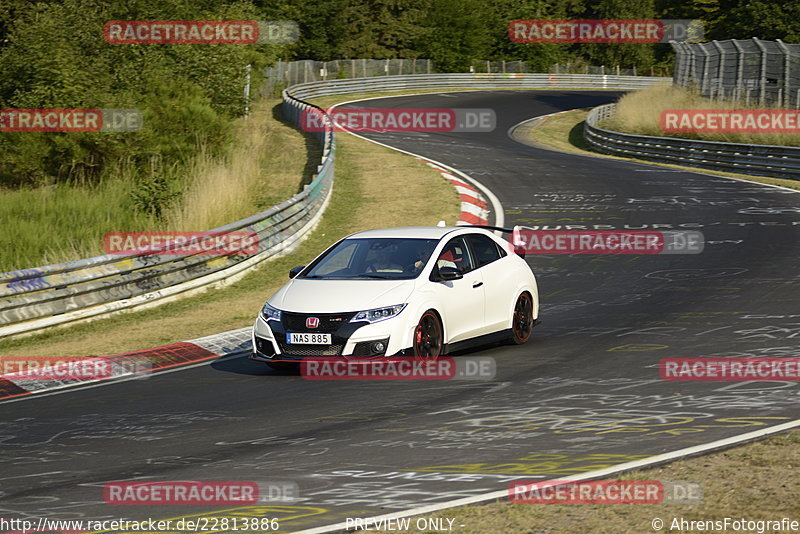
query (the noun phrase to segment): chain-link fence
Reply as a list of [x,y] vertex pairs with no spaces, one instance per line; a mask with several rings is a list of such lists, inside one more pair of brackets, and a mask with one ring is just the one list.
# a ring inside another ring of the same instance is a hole
[[676,53],[676,62],[673,78],[674,84],[684,87],[695,86],[705,97],[726,99],[748,105],[778,106],[800,108],[800,44],[788,44],[781,41],[765,41],[754,38],[748,40],[715,41],[704,43],[670,42]]
[[280,61],[265,70],[266,84],[265,91],[272,92],[294,84],[339,79],[357,78],[383,75],[428,74],[434,72],[431,60],[425,59],[387,59],[383,60],[369,59],[347,59],[323,62],[311,60],[304,60],[289,62]]
[[[618,65],[612,66],[595,66],[580,62],[573,63],[554,64],[549,67],[547,73],[564,74],[589,74],[612,75],[655,75],[648,72],[637,73],[636,68],[622,68]],[[517,60],[513,61],[474,61],[469,72],[490,73],[541,73],[543,69],[535,67],[532,63]]]

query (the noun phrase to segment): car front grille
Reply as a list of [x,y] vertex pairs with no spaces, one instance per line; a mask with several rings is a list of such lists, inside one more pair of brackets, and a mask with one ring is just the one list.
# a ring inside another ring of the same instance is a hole
[[[282,318],[282,322],[287,331],[316,332],[331,333],[336,331],[342,326],[348,323],[355,313],[333,314],[303,314],[287,312],[283,312]],[[319,326],[313,329],[306,326],[306,319],[310,317],[315,317],[319,319]]]
[[279,342],[280,348],[283,355],[292,356],[341,356],[344,346],[343,344],[319,345],[287,344],[283,342]]

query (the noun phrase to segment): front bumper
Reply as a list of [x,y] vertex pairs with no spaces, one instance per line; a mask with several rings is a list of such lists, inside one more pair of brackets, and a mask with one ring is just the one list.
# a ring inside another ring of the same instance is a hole
[[[405,352],[404,347],[400,347],[402,338],[401,331],[403,322],[399,316],[375,323],[362,322],[350,323],[349,319],[353,314],[342,320],[340,326],[325,320],[325,316],[330,314],[305,314],[309,316],[321,317],[324,325],[320,330],[298,328],[297,316],[288,321],[285,317],[280,321],[272,320],[267,321],[259,314],[254,326],[252,336],[252,354],[249,359],[265,362],[273,362],[286,361],[293,362],[322,357],[371,357],[394,356]],[[330,333],[333,342],[329,345],[286,344],[286,334],[291,332],[313,332]]]

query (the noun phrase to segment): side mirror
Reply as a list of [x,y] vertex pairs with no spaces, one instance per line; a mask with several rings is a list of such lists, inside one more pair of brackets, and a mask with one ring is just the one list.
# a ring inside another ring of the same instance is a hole
[[438,277],[440,281],[450,281],[459,279],[463,278],[462,273],[456,268],[448,266],[444,266],[439,268]]
[[293,268],[289,271],[289,278],[291,279],[296,277],[296,276],[307,266],[303,265],[302,266],[298,266]]

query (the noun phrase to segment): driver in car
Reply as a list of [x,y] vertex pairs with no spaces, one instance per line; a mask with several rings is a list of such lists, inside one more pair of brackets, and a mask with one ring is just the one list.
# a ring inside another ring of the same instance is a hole
[[392,252],[389,247],[383,247],[375,250],[373,259],[367,267],[366,272],[403,272],[403,267],[400,265],[392,261]]

